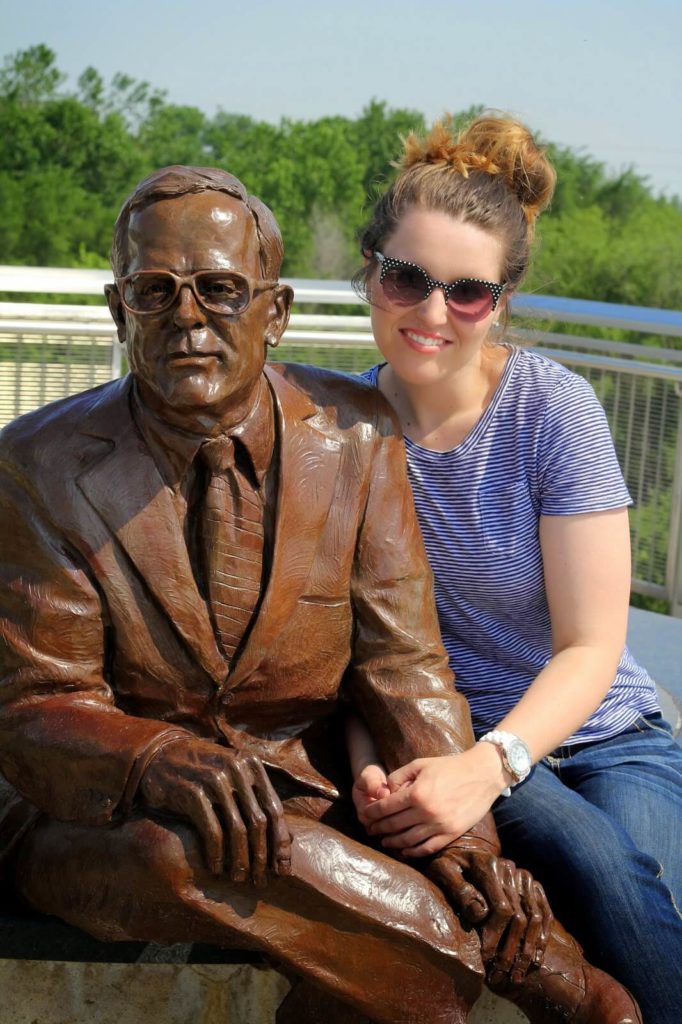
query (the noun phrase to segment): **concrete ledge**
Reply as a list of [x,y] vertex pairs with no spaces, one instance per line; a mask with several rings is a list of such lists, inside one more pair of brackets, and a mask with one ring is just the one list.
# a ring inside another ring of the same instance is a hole
[[[0,1024],[273,1024],[277,1008],[289,988],[287,980],[265,965],[259,954],[189,943],[166,946],[141,942],[101,942],[53,917],[11,907],[0,918]],[[519,1024],[527,1019],[517,1009],[486,991],[470,1016],[471,1024]]]
[[288,983],[276,972],[247,965],[143,965],[0,960],[0,990],[2,994],[2,1024],[271,1024],[278,1006],[288,989]]
[[[274,1024],[276,1009],[289,988],[287,981],[275,971],[250,965],[152,964],[119,964],[0,960],[1,1024]],[[470,1024],[521,1024],[528,1020],[518,1009],[486,992],[470,1015]]]

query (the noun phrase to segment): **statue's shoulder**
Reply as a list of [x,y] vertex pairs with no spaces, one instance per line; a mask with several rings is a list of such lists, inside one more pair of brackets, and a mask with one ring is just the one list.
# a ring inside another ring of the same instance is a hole
[[14,462],[29,468],[33,463],[45,468],[51,465],[64,467],[70,455],[78,449],[78,441],[87,422],[96,411],[112,404],[126,401],[130,382],[122,378],[50,403],[36,410],[19,416],[4,427],[0,433],[0,454],[3,462]]
[[281,363],[268,365],[268,373],[275,373],[300,392],[327,414],[338,417],[341,412],[346,421],[351,411],[362,421],[376,424],[392,416],[390,407],[377,388],[355,375],[339,371],[325,369],[305,364]]

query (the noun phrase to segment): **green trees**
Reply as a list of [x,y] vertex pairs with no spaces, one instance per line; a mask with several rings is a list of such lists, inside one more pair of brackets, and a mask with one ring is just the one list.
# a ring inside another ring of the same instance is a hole
[[111,234],[111,224],[126,189],[146,169],[146,161],[138,150],[121,106],[104,100],[103,85],[92,68],[81,75],[82,96],[59,93],[62,77],[54,65],[54,54],[45,46],[36,46],[7,60],[0,74],[0,136],[6,141],[0,153],[0,261],[28,265],[105,266]]
[[[0,73],[0,134],[4,141],[0,156],[0,262],[33,265],[106,266],[112,226],[122,200],[141,175],[171,162],[223,166],[234,173],[275,210],[288,246],[284,274],[305,277],[348,277],[358,264],[357,237],[373,197],[389,181],[401,134],[426,127],[418,111],[392,109],[373,99],[356,119],[333,116],[310,122],[286,119],[273,126],[238,113],[221,111],[211,118],[195,107],[168,104],[160,91],[119,73],[107,84],[94,68],[85,68],[73,90],[67,90],[53,51],[41,44],[6,58]],[[527,287],[542,292],[636,304],[682,308],[682,204],[654,196],[647,183],[630,170],[614,178],[592,157],[550,146],[560,178],[552,210],[541,220],[537,259]],[[476,113],[475,109],[455,114],[456,121]]]
[[655,197],[645,182],[630,169],[615,177],[608,177],[603,166],[588,156],[550,147],[558,174],[557,188],[551,211],[541,220],[538,252],[527,287],[544,293],[594,299],[610,302],[678,309],[682,308],[682,207],[679,201]]

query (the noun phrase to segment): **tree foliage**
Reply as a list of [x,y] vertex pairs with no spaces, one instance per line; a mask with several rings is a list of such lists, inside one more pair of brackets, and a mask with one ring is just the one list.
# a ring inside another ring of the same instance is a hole
[[[374,98],[356,119],[334,116],[311,121],[284,119],[275,125],[221,110],[211,118],[195,107],[169,104],[162,92],[119,73],[107,84],[95,68],[86,67],[73,90],[67,89],[54,53],[42,43],[6,58],[0,72],[0,133],[5,142],[0,155],[0,262],[32,265],[105,266],[113,223],[124,196],[145,173],[170,163],[226,166],[272,207],[281,225],[287,250],[284,272],[290,276],[347,277],[358,263],[357,239],[371,202],[391,178],[401,135],[425,128],[423,115],[414,110],[392,109]],[[541,221],[537,257],[527,288],[554,294],[671,308],[682,308],[682,207],[679,201],[656,197],[647,182],[630,169],[615,177],[589,155],[549,145],[559,176],[553,208]],[[456,123],[479,112],[474,108],[454,114]]]

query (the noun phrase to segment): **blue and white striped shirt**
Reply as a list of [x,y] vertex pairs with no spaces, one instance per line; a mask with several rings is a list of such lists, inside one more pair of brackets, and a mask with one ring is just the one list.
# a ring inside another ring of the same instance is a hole
[[[467,437],[454,449],[443,452],[426,449],[405,437],[409,476],[417,513],[435,580],[435,593],[443,640],[460,689],[469,702],[477,735],[495,727],[512,708],[551,657],[551,632],[539,538],[539,515],[569,515],[623,507],[632,503],[618,464],[605,414],[588,382],[558,364],[531,351],[514,348],[491,403]],[[654,683],[625,648],[613,684],[601,705],[566,744],[606,738],[624,730],[642,714],[659,710]],[[376,386],[379,367],[374,367],[362,376]]]

